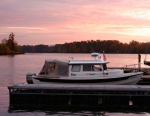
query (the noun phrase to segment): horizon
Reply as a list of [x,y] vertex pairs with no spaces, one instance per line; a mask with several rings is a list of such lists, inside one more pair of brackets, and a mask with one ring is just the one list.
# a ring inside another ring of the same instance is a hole
[[137,0],[93,0],[79,0],[75,1],[67,0],[31,0],[33,1],[27,0],[28,1],[20,0],[1,0],[0,7],[0,14],[1,18],[0,25],[0,41],[5,38],[8,38],[9,34],[13,32],[15,35],[15,39],[19,45],[37,45],[41,44],[46,45],[51,45],[68,43],[76,41],[101,40],[117,40],[123,43],[128,43],[134,40],[138,42],[147,42],[150,37],[150,6],[149,7],[150,1],[145,0],[141,1]]
[[[28,44],[24,45],[24,44],[20,46],[29,46],[27,45],[32,46],[41,45],[45,45],[50,47],[53,46],[54,46],[58,43],[54,44],[49,44],[51,45],[47,44],[40,44],[30,45]],[[135,41],[139,43],[150,43],[150,42],[140,42],[135,40],[131,40],[129,43],[123,42],[120,41],[118,40],[116,40],[117,41],[121,42],[120,43],[126,44],[130,44],[130,42]],[[74,41],[70,42],[60,43],[61,44],[69,43],[68,44],[75,42],[83,42],[81,41]],[[101,41],[116,41],[112,40],[99,40]],[[87,41],[92,41],[92,40],[84,40]],[[98,40],[94,40],[93,41],[97,41]]]

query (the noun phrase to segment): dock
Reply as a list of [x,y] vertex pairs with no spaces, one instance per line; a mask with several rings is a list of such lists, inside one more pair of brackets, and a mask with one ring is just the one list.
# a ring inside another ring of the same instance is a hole
[[150,75],[143,75],[140,80],[139,80],[137,84],[140,85],[150,85]]
[[150,86],[146,85],[100,85],[88,84],[84,85],[76,84],[15,84],[17,85],[12,85],[8,86],[10,99],[10,109],[23,107],[27,106],[27,105],[33,108],[34,107],[40,106],[42,108],[47,106],[50,107],[58,107],[58,106],[62,108],[77,108],[75,109],[82,108],[104,108],[108,107],[113,108],[120,108],[120,107],[133,109],[131,108],[150,108]]
[[[141,71],[145,74],[143,75],[150,75],[150,67],[140,67],[142,68],[134,67],[107,67],[110,69],[120,69],[124,70],[125,73],[132,72],[136,71],[134,72],[136,72],[140,70]],[[131,64],[131,66],[132,66],[132,65]]]

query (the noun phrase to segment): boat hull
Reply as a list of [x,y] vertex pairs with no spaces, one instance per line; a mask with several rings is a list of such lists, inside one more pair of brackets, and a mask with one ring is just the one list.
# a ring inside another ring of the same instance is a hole
[[33,84],[42,84],[57,83],[63,83],[70,84],[74,83],[83,84],[100,84],[105,85],[103,84],[114,85],[133,85],[137,83],[139,81],[143,74],[143,72],[137,72],[135,73],[129,73],[119,76],[114,76],[114,77],[112,76],[111,78],[105,77],[107,78],[90,78],[86,79],[82,78],[67,78],[69,77],[63,78],[51,78],[37,77],[32,78],[33,82]]

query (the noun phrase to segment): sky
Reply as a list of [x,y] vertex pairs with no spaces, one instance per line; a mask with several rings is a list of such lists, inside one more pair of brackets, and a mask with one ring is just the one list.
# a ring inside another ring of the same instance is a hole
[[13,32],[15,35],[15,39],[19,45],[37,45],[39,44],[50,45],[67,43],[75,41],[100,40],[117,40],[124,43],[128,43],[134,40],[140,42],[146,42],[150,40],[150,0],[0,0],[0,41],[5,38],[8,38],[9,34]]

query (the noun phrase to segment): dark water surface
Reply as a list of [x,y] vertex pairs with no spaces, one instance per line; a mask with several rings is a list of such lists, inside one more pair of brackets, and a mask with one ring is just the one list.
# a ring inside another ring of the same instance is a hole
[[[68,57],[74,57],[74,59],[81,59],[85,60],[88,59],[92,59],[90,55],[91,54],[22,54],[24,55],[8,56],[0,56],[0,116],[43,116],[47,115],[60,116],[64,115],[67,116],[76,116],[80,115],[95,116],[126,116],[124,115],[133,116],[138,116],[136,115],[143,116],[150,116],[150,115],[149,111],[144,112],[138,111],[134,112],[126,111],[119,111],[117,108],[116,111],[111,112],[109,109],[105,111],[95,111],[89,110],[87,111],[83,109],[82,111],[75,111],[69,110],[71,111],[55,110],[45,110],[37,109],[39,110],[31,109],[24,109],[10,110],[9,107],[9,92],[7,86],[9,85],[21,83],[26,83],[26,79],[25,77],[27,72],[33,72],[38,73],[42,67],[45,59],[52,58],[56,58],[71,59]],[[135,64],[137,64],[138,60],[138,55],[136,54],[106,54],[107,60],[111,63],[107,66],[114,67],[118,67],[116,66],[122,67],[126,65]],[[142,63],[145,57],[145,56],[143,53],[141,61]],[[146,57],[150,59],[150,55]],[[142,67],[146,67],[143,64]]]

